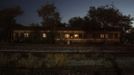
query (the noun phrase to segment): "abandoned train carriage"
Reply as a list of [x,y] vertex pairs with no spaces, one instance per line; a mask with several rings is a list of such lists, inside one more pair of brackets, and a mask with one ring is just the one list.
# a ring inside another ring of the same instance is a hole
[[[49,38],[54,37],[56,38],[54,38],[57,43],[68,43],[66,44],[75,43],[88,43],[86,42],[93,43],[99,43],[103,42],[108,43],[116,43],[120,42],[121,32],[118,30],[102,30],[96,31],[86,32],[81,29],[74,28],[76,29],[68,28],[63,28],[57,29],[53,31],[46,29],[42,29],[26,28],[17,28],[19,29],[15,29],[12,33],[12,41],[16,42],[14,41],[22,42],[29,39],[33,39],[34,42],[38,37],[38,40],[46,42],[44,41],[52,40]],[[52,33],[56,36],[50,36],[51,33],[52,35]]]

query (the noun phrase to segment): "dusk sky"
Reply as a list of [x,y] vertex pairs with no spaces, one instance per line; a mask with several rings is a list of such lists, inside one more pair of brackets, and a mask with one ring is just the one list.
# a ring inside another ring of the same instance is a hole
[[[76,17],[78,16],[82,17],[86,15],[88,10],[89,10],[90,5],[91,6],[96,6],[107,5],[114,4],[114,6],[120,10],[124,15],[128,15],[130,14],[133,18],[134,16],[134,0],[47,0],[54,3],[57,8],[57,9],[59,12],[60,13],[62,22],[66,22],[67,23],[69,19],[76,16]],[[22,7],[22,9],[24,12],[22,15],[16,18],[17,19],[17,23],[23,24],[24,25],[28,25],[32,23],[40,23],[41,21],[41,17],[39,17],[37,11],[41,6],[47,2],[46,0],[0,0],[0,10],[4,8],[12,7],[18,5]]]

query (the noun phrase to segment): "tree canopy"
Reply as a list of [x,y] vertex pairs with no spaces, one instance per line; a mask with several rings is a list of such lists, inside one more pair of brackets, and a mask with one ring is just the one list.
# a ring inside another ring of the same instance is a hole
[[60,15],[55,6],[53,5],[55,4],[48,3],[46,4],[39,9],[38,12],[39,16],[42,17],[43,20],[42,25],[46,27],[51,27],[49,28],[54,27],[55,27],[59,25],[60,25]]
[[74,17],[70,19],[69,22],[70,26],[73,27],[83,27],[84,23],[84,22],[83,18],[79,17]]
[[1,10],[0,11],[0,27],[4,28],[3,27],[5,28],[6,27],[13,27],[11,26],[16,25],[16,22],[15,17],[16,17],[22,14],[23,12],[19,6],[17,6],[15,7],[8,8]]
[[86,16],[90,22],[90,26],[89,27],[91,26],[92,27],[91,25],[94,25],[95,27],[95,25],[99,28],[106,28],[110,27],[119,28],[123,28],[127,29],[127,28],[131,27],[132,19],[129,15],[127,16],[128,15],[123,15],[120,11],[112,6],[103,6],[99,7],[90,7],[90,10],[88,12],[87,16]]
[[78,17],[74,17],[69,20],[69,25],[70,23],[71,27],[82,27],[87,30],[97,30],[104,29],[117,28],[121,30],[127,29],[131,27],[132,22],[133,18],[129,15],[124,15],[118,10],[120,9],[118,9],[113,6],[105,5],[107,6],[103,6],[95,7],[96,6],[90,7],[89,11],[88,11],[86,16],[84,18]]
[[0,11],[0,40],[4,40],[9,39],[11,34],[10,35],[12,28],[13,28],[18,25],[20,25],[16,23],[16,19],[15,18],[23,13],[20,7],[18,6],[14,7],[8,8],[1,10]]

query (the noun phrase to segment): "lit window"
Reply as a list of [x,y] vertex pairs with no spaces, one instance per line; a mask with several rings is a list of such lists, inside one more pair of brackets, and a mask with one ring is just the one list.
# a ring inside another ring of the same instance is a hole
[[29,33],[24,33],[24,37],[29,37]]
[[79,38],[79,35],[78,34],[74,34],[74,38]]
[[66,39],[70,38],[70,34],[65,34],[65,38],[68,38]]
[[47,37],[45,32],[44,34],[43,32],[42,37],[45,38]]
[[104,34],[100,34],[100,38],[104,38]]

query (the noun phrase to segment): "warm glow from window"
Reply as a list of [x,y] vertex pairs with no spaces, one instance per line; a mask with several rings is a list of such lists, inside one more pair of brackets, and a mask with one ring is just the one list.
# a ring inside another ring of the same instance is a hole
[[104,34],[100,34],[100,38],[104,38]]
[[24,37],[29,37],[29,33],[24,33]]
[[42,37],[45,38],[47,37],[45,32],[44,34],[43,32]]
[[74,38],[79,38],[79,35],[78,34],[74,34]]
[[70,34],[65,34],[65,38],[68,38],[66,39],[70,38]]

